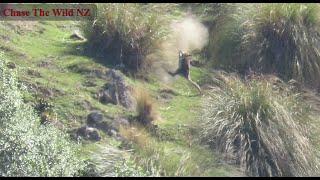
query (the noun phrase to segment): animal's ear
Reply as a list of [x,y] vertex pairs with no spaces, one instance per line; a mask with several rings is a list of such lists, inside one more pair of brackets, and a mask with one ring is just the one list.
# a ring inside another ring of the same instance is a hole
[[182,57],[183,53],[180,49],[179,52],[179,57]]

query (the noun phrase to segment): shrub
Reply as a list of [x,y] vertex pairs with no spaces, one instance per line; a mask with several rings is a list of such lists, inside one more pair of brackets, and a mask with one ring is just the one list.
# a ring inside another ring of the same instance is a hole
[[168,23],[167,19],[167,14],[170,9],[170,5],[166,4],[161,5],[141,4],[128,3],[128,4],[115,3],[105,4],[106,5],[98,4],[98,11],[97,18],[93,22],[89,22],[83,25],[83,30],[85,35],[88,40],[87,45],[87,50],[92,54],[107,57],[109,64],[121,64],[125,66],[128,71],[137,72],[149,65],[150,61],[148,61],[147,56],[156,50],[159,46],[161,41],[166,38],[168,29],[165,27]]
[[220,23],[220,30],[215,34],[216,40],[216,46],[211,49],[213,52],[213,57],[215,64],[227,69],[235,69],[243,73],[250,68],[256,71],[267,73],[275,73],[285,80],[295,79],[308,85],[315,87],[320,85],[319,77],[320,75],[320,55],[318,51],[320,39],[319,36],[319,14],[320,6],[316,4],[243,4],[237,6],[234,11],[235,12],[228,15],[227,21]]
[[230,77],[222,76],[220,84],[221,88],[218,88],[209,93],[210,97],[205,99],[203,115],[200,124],[201,130],[200,135],[203,142],[208,143],[212,147],[226,155],[227,159],[232,160],[237,164],[244,168],[249,175],[256,176],[301,176],[314,175],[318,169],[317,159],[315,156],[312,144],[309,141],[309,134],[307,127],[310,121],[309,110],[302,102],[297,94],[293,94],[287,89],[281,89],[287,86],[274,86],[267,78],[259,78],[244,82],[236,77]]
[[32,108],[28,105],[24,104],[16,78],[12,72],[5,67],[5,62],[1,56],[0,65],[0,121],[0,176],[71,176],[78,175],[79,170],[81,170],[83,165],[82,160],[79,159],[76,145],[70,142],[65,134],[56,128],[50,125],[45,126],[40,124],[40,120]]

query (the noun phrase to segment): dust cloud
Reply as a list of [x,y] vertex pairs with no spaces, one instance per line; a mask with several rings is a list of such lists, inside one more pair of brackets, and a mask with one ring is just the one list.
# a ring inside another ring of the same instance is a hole
[[190,53],[195,50],[201,50],[208,42],[208,38],[209,36],[208,29],[200,22],[201,21],[190,15],[178,21],[173,21],[170,26],[171,33],[166,41],[164,42],[156,55],[154,53],[153,57],[157,57],[158,61],[155,64],[156,67],[154,72],[162,81],[167,82],[173,81],[175,79],[167,71],[174,72],[178,67],[178,58],[179,58],[178,54],[179,50]]
[[189,52],[202,49],[207,43],[209,34],[208,33],[208,29],[198,20],[192,17],[189,17],[184,19],[184,20],[180,22],[174,23],[171,25],[174,35],[177,47],[181,50],[184,51]]

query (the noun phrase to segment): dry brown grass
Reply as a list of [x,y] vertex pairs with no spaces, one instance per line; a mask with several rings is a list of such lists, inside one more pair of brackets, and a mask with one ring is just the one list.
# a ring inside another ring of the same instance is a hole
[[128,127],[123,127],[122,125],[119,129],[119,133],[127,140],[136,144],[141,148],[147,147],[148,143],[150,142],[150,138],[148,132],[142,127],[136,124],[136,125]]
[[158,112],[156,103],[152,97],[148,92],[148,91],[142,88],[137,88],[135,91],[135,95],[137,103],[136,112],[137,110],[137,121],[142,124],[146,126],[147,126],[151,125],[153,121],[160,119],[159,112]]

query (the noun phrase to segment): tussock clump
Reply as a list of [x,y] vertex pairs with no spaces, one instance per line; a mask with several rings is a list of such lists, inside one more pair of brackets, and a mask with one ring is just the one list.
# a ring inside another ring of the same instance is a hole
[[151,62],[147,59],[147,55],[153,53],[158,47],[161,41],[165,39],[167,35],[167,11],[170,11],[170,5],[166,4],[160,5],[125,3],[126,4],[118,3],[112,3],[108,4],[99,4],[97,18],[92,22],[88,22],[83,25],[83,31],[87,40],[87,46],[88,54],[105,57],[107,64],[112,64],[124,66],[129,72],[137,72],[146,68],[148,68]]
[[221,88],[217,88],[211,91],[210,96],[205,99],[203,116],[200,123],[201,129],[201,137],[203,141],[209,144],[214,148],[226,155],[227,159],[232,160],[237,164],[244,168],[248,175],[257,176],[310,176],[317,172],[318,168],[312,145],[309,141],[309,133],[306,127],[310,121],[310,117],[308,112],[308,108],[302,104],[298,95],[280,89],[271,84],[267,78],[253,78],[249,81],[244,82],[235,76],[230,77],[221,76]]
[[159,114],[157,110],[156,105],[153,99],[146,90],[142,89],[138,89],[135,93],[136,95],[137,107],[136,105],[137,116],[137,120],[142,124],[148,126],[152,124],[152,122],[158,119],[159,119]]
[[317,4],[243,4],[236,7],[234,13],[228,14],[228,21],[220,22],[220,30],[215,35],[215,42],[216,46],[212,48],[215,64],[228,69],[235,69],[240,72],[244,73],[249,69],[265,73],[274,73],[286,80],[295,79],[313,87],[318,87],[320,84],[319,78],[320,74],[320,54],[318,50],[320,41],[319,30],[319,18],[320,6]]

